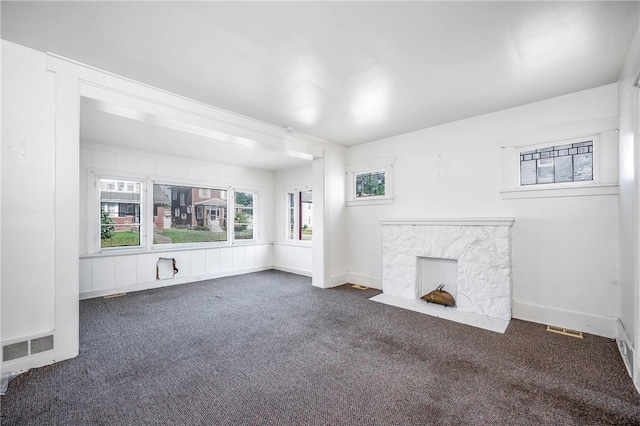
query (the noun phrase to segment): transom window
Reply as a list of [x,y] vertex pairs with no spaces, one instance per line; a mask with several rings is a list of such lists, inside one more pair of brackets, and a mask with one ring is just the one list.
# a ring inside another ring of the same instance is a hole
[[524,152],[520,152],[520,184],[524,185],[584,181],[593,181],[593,141],[582,142],[549,147]]

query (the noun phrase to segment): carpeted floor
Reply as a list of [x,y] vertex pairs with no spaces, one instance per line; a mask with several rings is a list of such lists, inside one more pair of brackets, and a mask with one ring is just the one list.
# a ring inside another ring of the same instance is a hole
[[311,287],[310,279],[277,271],[270,271],[134,293],[119,298],[86,300],[80,303],[80,357],[28,372],[11,381],[6,395],[1,398],[2,425],[583,425],[640,425],[640,395],[634,389],[613,340],[589,335],[580,339],[547,332],[543,325],[513,320],[504,335],[369,301],[378,290],[356,290],[348,286],[324,290]]

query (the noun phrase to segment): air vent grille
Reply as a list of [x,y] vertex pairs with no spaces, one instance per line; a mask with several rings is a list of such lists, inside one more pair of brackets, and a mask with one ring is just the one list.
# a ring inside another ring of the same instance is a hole
[[574,330],[558,327],[548,325],[547,327],[547,331],[565,335],[578,338],[583,338],[583,333]]
[[351,288],[362,290],[367,290],[368,288],[367,286],[357,285],[358,284],[354,284],[350,286],[353,287]]

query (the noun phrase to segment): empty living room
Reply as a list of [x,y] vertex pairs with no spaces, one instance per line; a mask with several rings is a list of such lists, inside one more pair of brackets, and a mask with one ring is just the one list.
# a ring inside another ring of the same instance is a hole
[[0,2],[1,151],[0,168],[0,423],[13,425],[639,425],[640,416],[640,1],[193,1],[4,1]]

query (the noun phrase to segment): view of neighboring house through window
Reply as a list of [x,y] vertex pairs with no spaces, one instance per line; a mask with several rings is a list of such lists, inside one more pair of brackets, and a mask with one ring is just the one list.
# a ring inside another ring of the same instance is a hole
[[254,238],[254,206],[255,192],[237,191],[234,194],[235,202],[234,225],[234,240],[250,240]]
[[142,182],[103,178],[99,178],[100,196],[100,248],[136,246],[141,246],[140,232],[141,228]]
[[593,181],[593,141],[585,141],[577,143],[547,147],[520,153],[520,185],[528,185],[583,181]]
[[385,196],[385,171],[372,171],[374,172],[360,173],[355,173],[355,198],[381,196]]
[[287,238],[291,240],[306,241],[312,241],[312,235],[313,201],[312,190],[305,191],[296,191],[287,193]]
[[206,242],[227,241],[227,190],[216,188],[207,188],[162,184],[153,184],[153,244],[197,243]]

